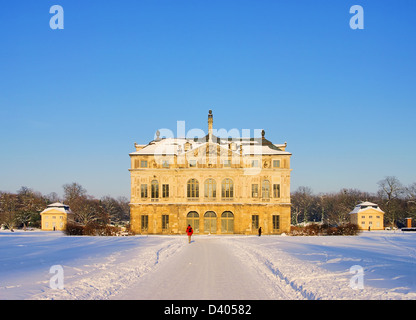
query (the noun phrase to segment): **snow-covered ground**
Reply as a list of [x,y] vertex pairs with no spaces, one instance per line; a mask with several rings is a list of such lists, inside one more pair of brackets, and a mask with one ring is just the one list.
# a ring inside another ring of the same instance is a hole
[[[195,235],[190,245],[185,236],[145,236],[109,237],[66,236],[60,232],[24,231],[0,231],[0,299],[224,299],[387,299],[416,299],[416,233],[403,233],[399,231],[379,231],[365,232],[357,236],[315,236],[301,237],[279,236],[219,236]],[[52,266],[61,266],[63,273],[63,289],[55,288],[60,274]]]

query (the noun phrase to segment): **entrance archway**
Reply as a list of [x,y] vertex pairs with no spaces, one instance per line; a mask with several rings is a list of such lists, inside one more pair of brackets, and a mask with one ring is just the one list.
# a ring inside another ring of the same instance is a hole
[[215,212],[213,211],[207,211],[204,215],[204,233],[209,233],[213,234],[217,233],[217,216]]
[[222,213],[221,218],[221,233],[234,233],[234,217],[233,213],[229,211],[226,211]]
[[195,233],[199,233],[199,215],[196,211],[192,211],[187,214],[187,225],[191,225],[192,228]]

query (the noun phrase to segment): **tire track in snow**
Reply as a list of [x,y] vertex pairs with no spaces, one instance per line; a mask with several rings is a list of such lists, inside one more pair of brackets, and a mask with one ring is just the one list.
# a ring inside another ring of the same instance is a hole
[[[104,262],[99,262],[84,266],[90,268],[87,270],[81,266],[76,267],[82,270],[70,277],[65,277],[64,290],[54,290],[48,287],[46,282],[42,293],[33,295],[28,299],[35,300],[39,299],[46,300],[97,300],[108,299],[120,291],[128,287],[138,279],[148,273],[153,271],[165,260],[175,254],[183,248],[183,240],[178,238],[171,239],[167,238],[166,241],[147,247],[142,250],[139,248],[120,253],[116,253],[108,256]],[[63,266],[64,270],[68,267]],[[127,260],[122,260],[127,257]]]
[[[274,287],[279,287],[286,292],[287,299],[334,300],[332,299],[365,300],[406,299],[414,299],[416,294],[412,292],[405,295],[381,288],[372,287],[366,284],[363,289],[355,290],[351,286],[350,282],[353,276],[348,270],[337,272],[332,272],[320,267],[313,263],[297,258],[286,252],[275,247],[267,248],[270,243],[265,243],[245,237],[236,238],[230,238],[226,240],[230,246],[234,247],[234,252],[241,257],[242,262],[264,274],[264,277],[275,283]],[[412,256],[413,252],[408,255]]]
[[265,256],[256,249],[246,244],[241,244],[233,239],[227,239],[228,244],[234,249],[234,253],[249,267],[256,269],[258,273],[262,275],[270,284],[274,291],[278,292],[286,298],[291,300],[296,299],[315,299],[314,294],[303,289],[302,286],[298,286],[281,272],[278,267]]
[[350,275],[348,271],[339,273],[333,273],[307,262],[294,257],[278,249],[270,249],[259,243],[251,243],[243,238],[228,238],[228,243],[233,246],[236,254],[240,256],[243,262],[259,271],[264,277],[270,281],[272,286],[277,290],[283,291],[288,299],[314,300],[343,298],[352,299],[361,298],[361,293],[350,288],[349,281]]

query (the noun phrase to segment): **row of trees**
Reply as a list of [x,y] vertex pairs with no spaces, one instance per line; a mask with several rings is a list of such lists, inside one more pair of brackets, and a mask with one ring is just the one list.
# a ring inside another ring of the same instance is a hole
[[317,222],[321,222],[332,225],[339,225],[349,221],[349,212],[359,203],[363,201],[369,201],[378,204],[385,213],[384,218],[385,226],[397,227],[401,227],[405,225],[405,218],[411,217],[416,218],[416,182],[406,187],[395,176],[390,176],[378,182],[379,190],[374,194],[354,189],[343,189],[336,193],[328,193],[314,194],[311,188],[302,186],[291,194],[292,210],[292,219],[291,224],[296,225],[312,221]]
[[[359,202],[366,201],[377,203],[385,213],[385,226],[401,227],[405,225],[405,217],[416,217],[416,182],[406,187],[395,177],[388,177],[378,182],[379,188],[377,193],[373,194],[355,189],[343,189],[336,193],[328,193],[314,194],[310,187],[300,187],[291,194],[292,210],[292,225],[310,222],[322,222],[328,225],[339,225],[349,222],[349,213]],[[16,193],[0,192],[0,224],[11,230],[16,227],[40,227],[40,212],[44,210],[49,203],[62,202],[68,205],[74,213],[76,222],[85,226],[93,224],[100,225],[121,225],[129,223],[129,200],[124,197],[114,198],[110,196],[105,196],[99,199],[87,194],[87,190],[77,183],[63,184],[63,199],[55,193],[44,195],[26,187],[21,187]]]
[[63,185],[63,198],[60,198],[55,192],[45,195],[35,191],[27,187],[21,187],[16,193],[4,192],[0,192],[0,224],[8,229],[12,230],[17,227],[29,227],[39,228],[41,219],[40,212],[44,210],[49,203],[60,202],[67,204],[75,215],[75,221],[82,225],[87,225],[92,223],[105,225],[109,224],[122,225],[129,223],[129,200],[123,196],[116,199],[110,196],[105,196],[99,199],[97,199],[87,193],[87,190],[77,183],[72,183]]

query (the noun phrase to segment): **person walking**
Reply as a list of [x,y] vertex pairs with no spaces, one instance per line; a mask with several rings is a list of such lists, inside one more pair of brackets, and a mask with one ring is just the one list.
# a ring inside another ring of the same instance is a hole
[[193,233],[193,231],[192,227],[188,224],[188,226],[186,230],[187,236],[188,234],[188,240],[190,244],[191,241],[191,237]]
[[262,232],[261,226],[260,228],[259,226],[258,233],[259,238],[260,237]]

